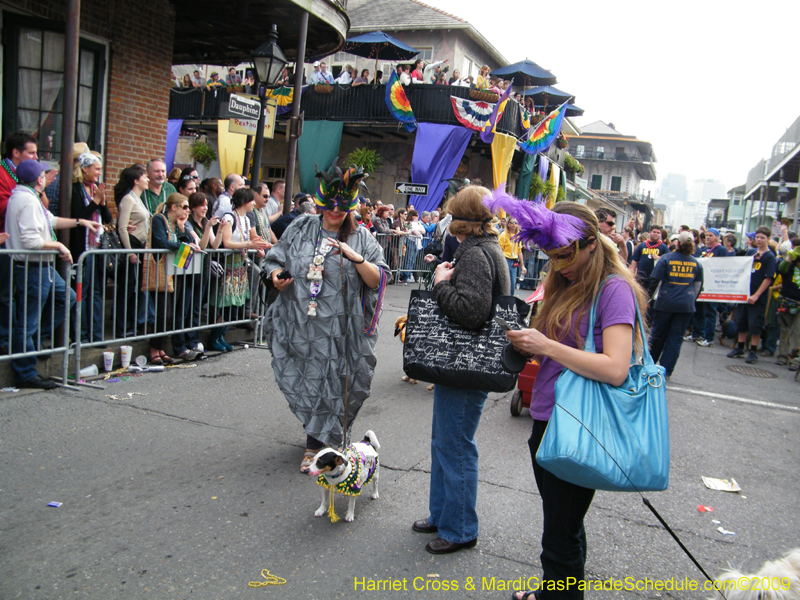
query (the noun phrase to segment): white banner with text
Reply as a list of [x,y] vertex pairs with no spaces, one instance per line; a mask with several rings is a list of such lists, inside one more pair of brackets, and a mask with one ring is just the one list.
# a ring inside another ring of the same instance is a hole
[[736,303],[746,303],[750,294],[750,280],[753,261],[753,256],[743,256],[741,257],[723,257],[701,258],[697,259],[703,268],[704,285],[698,301]]

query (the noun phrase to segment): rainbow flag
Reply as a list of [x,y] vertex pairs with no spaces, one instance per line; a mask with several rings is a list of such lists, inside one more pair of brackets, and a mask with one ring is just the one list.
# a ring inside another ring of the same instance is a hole
[[520,140],[518,143],[519,148],[528,154],[535,155],[547,151],[558,136],[561,130],[566,111],[567,102],[566,102],[554,110],[533,129],[525,140]]
[[493,140],[497,124],[502,116],[510,95],[513,83],[513,78],[511,82],[500,97],[488,122],[479,135],[484,143],[491,144]]
[[177,251],[173,264],[176,268],[180,268],[185,270],[188,269],[191,264],[193,255],[193,251],[186,243],[182,243]]
[[385,100],[388,108],[393,117],[402,123],[407,131],[412,132],[416,129],[416,121],[411,107],[402,85],[399,80],[394,69],[386,85]]

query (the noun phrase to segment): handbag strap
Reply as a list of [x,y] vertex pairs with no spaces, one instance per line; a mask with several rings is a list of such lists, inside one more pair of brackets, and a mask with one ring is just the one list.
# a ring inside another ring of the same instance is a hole
[[[596,352],[594,337],[594,328],[596,320],[596,311],[602,291],[608,281],[616,275],[610,275],[602,282],[590,311],[589,324],[583,350],[589,352]],[[636,310],[637,323],[642,336],[643,344],[643,365],[655,365],[650,353],[648,345],[645,338],[645,329],[640,309],[634,294],[634,302]],[[634,327],[633,334],[634,346],[632,349],[632,357],[631,362],[632,364],[636,361],[635,338],[636,328]]]
[[496,273],[494,260],[489,252],[483,246],[478,244],[477,246],[484,254],[489,264],[490,273],[492,278],[492,308],[494,311],[494,304],[498,296],[503,295],[503,293],[500,287],[500,283]]

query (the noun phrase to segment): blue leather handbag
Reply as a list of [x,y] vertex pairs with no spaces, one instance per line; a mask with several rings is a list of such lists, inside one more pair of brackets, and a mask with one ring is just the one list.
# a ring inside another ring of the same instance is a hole
[[[627,380],[619,387],[588,379],[565,368],[555,384],[555,406],[536,456],[538,464],[561,479],[586,488],[611,491],[661,491],[667,489],[669,470],[669,434],[665,384],[665,368],[655,365],[645,342],[643,364],[635,364],[635,347]],[[588,334],[583,350],[595,353],[594,332],[597,303],[596,299],[590,311]],[[637,303],[637,321],[640,332],[645,330]]]

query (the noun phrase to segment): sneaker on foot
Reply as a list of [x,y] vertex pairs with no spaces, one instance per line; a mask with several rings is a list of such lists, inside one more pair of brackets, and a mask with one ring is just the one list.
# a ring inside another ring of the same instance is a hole
[[736,347],[734,349],[730,351],[727,355],[728,358],[741,358],[745,356],[745,350],[740,348]]
[[683,340],[687,342],[694,341],[698,341],[703,338],[692,336],[694,335],[687,335],[685,336],[684,336]]
[[755,363],[758,361],[758,357],[755,351],[749,350],[746,357],[744,362],[751,364]]
[[800,368],[800,364],[795,362],[791,362],[789,365],[788,370],[791,371],[798,371]]
[[413,276],[411,276],[407,279],[407,283],[412,284],[416,283],[415,282],[415,280]]
[[774,351],[765,349],[763,349],[760,354],[762,355],[760,356],[770,357],[774,356]]
[[696,342],[698,346],[705,347],[709,347],[714,346],[714,342],[707,340],[701,339]]

